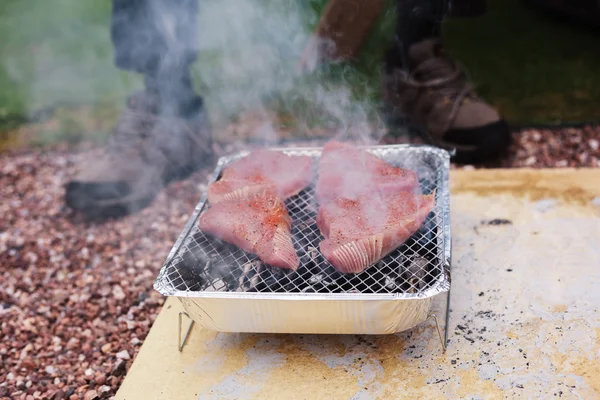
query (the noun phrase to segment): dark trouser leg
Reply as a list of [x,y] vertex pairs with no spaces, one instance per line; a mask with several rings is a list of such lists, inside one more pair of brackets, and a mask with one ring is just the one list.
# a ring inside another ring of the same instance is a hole
[[65,200],[68,206],[91,217],[120,216],[146,207],[166,184],[174,179],[180,178],[213,161],[210,128],[202,111],[202,99],[194,93],[190,73],[190,66],[196,57],[196,28],[197,0],[113,0],[113,10],[111,23],[111,36],[114,46],[115,63],[118,68],[143,74],[147,90],[136,93],[129,97],[126,109],[122,113],[102,154],[96,160],[84,160],[77,175],[66,187]]
[[428,38],[440,37],[441,33],[441,25],[445,17],[468,17],[482,15],[486,10],[486,0],[398,0],[396,9],[397,13],[396,38],[396,45],[401,52],[405,54],[408,48],[413,44]]
[[447,8],[447,0],[397,0],[396,5],[397,20],[395,33],[392,48],[386,52],[384,65],[387,72],[389,73],[395,68],[401,66],[408,67],[408,50],[412,44],[419,42],[424,39],[434,37],[439,37],[441,33],[441,23],[446,12]]
[[397,3],[397,14],[396,39],[400,41],[405,49],[426,38],[437,37],[441,34],[440,29],[447,5],[447,0],[399,0]]
[[137,72],[144,75],[147,90],[158,95],[161,103],[161,113],[181,115],[193,114],[201,107],[202,101],[193,91],[190,73],[190,65],[195,61],[197,53],[196,42],[196,18],[198,10],[197,0],[113,0],[113,6],[111,22],[111,37],[114,47],[115,65],[121,69]]
[[448,14],[446,15],[449,17],[471,17],[483,15],[487,10],[487,0],[449,0]]

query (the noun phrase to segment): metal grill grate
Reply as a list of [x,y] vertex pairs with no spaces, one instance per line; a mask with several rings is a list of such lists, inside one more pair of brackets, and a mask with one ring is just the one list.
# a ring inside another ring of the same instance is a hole
[[[203,199],[199,205],[187,228],[162,269],[155,286],[164,293],[234,292],[289,293],[357,293],[420,294],[445,280],[448,254],[447,231],[448,217],[445,213],[447,202],[447,176],[448,162],[447,153],[430,147],[414,146],[376,146],[368,150],[393,165],[417,171],[423,194],[429,194],[436,190],[436,200],[434,208],[419,231],[392,253],[360,274],[343,274],[334,269],[319,251],[319,243],[323,238],[316,224],[317,207],[312,186],[285,202],[294,224],[292,230],[294,245],[300,259],[300,267],[295,271],[289,271],[265,265],[256,257],[200,231],[197,226],[198,217],[208,208]],[[289,155],[305,155],[318,159],[321,149],[280,149]],[[213,182],[228,164],[246,154],[242,153],[236,156],[221,160],[213,176]]]

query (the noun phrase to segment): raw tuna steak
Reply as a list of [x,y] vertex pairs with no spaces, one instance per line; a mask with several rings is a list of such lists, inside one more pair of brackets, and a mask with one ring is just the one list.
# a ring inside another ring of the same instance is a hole
[[247,156],[229,165],[224,171],[221,178],[210,186],[207,197],[212,205],[224,200],[240,198],[269,189],[272,190],[284,200],[298,193],[310,183],[312,175],[311,164],[311,158],[302,156],[289,156],[281,152],[261,149],[252,152]]
[[234,245],[247,252],[257,255],[264,263],[281,268],[295,270],[300,263],[293,245],[290,231],[292,222],[283,202],[273,191],[262,191],[250,195],[244,198],[234,198],[222,201],[213,205],[200,217],[199,226],[201,230],[218,238]]
[[336,141],[330,141],[324,146],[319,163],[319,176],[316,186],[316,196],[319,203],[323,204],[341,197],[355,199],[364,194],[379,194],[383,195],[396,194],[400,191],[413,189],[419,186],[416,172],[394,167],[373,155],[352,145]]
[[434,205],[434,195],[418,195],[405,191],[394,196],[382,197],[362,195],[356,199],[340,198],[320,207],[317,218],[317,225],[326,239],[320,243],[320,250],[324,257],[338,270],[345,273],[359,273],[383,258],[402,244],[420,228]]

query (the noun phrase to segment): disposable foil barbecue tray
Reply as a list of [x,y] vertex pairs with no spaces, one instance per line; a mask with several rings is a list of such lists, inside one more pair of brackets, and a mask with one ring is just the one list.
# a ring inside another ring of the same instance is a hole
[[[167,258],[153,286],[162,294],[179,298],[189,316],[207,329],[224,332],[382,334],[399,332],[411,328],[427,319],[433,297],[450,289],[450,268],[451,242],[449,220],[449,155],[446,151],[426,146],[393,145],[365,147],[369,151],[392,165],[413,170],[417,173],[423,194],[435,193],[435,206],[420,229],[400,247],[373,266],[358,274],[341,274],[319,253],[319,242],[323,239],[316,224],[317,206],[312,185],[286,202],[293,224],[292,232],[294,245],[300,259],[300,266],[295,272],[266,266],[256,257],[198,230],[198,219],[209,206],[204,194]],[[321,148],[276,148],[286,154],[308,156],[317,161],[321,152]],[[220,159],[209,183],[216,181],[228,164],[248,154],[242,153]]]

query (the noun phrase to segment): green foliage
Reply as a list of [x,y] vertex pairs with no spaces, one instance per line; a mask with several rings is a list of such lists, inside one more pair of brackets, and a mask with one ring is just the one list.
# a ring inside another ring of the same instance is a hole
[[448,20],[445,27],[445,36],[451,52],[467,67],[481,95],[499,108],[508,121],[516,124],[555,123],[586,121],[600,118],[600,65],[600,55],[598,48],[600,41],[600,33],[577,22],[564,20],[550,16],[536,8],[526,7],[521,0],[488,0],[489,12],[480,18]]

